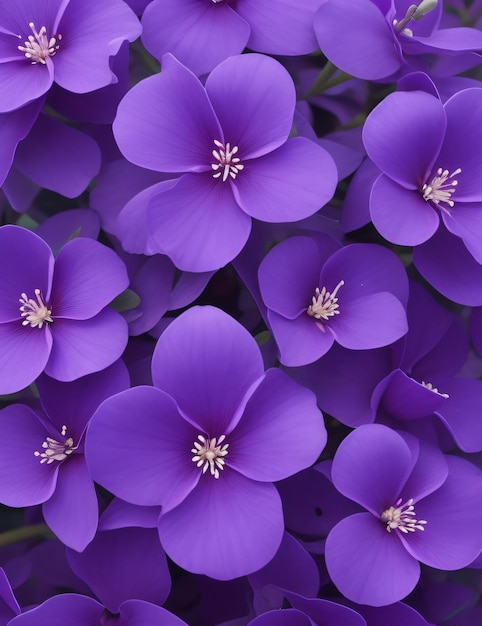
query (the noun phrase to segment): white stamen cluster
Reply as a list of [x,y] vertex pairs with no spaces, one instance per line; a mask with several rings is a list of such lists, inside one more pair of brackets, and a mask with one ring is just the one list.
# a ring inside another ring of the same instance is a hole
[[380,517],[382,521],[386,524],[386,528],[388,532],[392,532],[393,530],[397,529],[406,534],[418,530],[423,531],[427,520],[419,520],[415,519],[415,512],[413,504],[414,500],[410,499],[402,505],[402,500],[400,497],[395,504],[395,506],[391,506],[382,513]]
[[[64,460],[77,449],[78,446],[74,446],[73,438],[67,437],[63,443],[56,440],[48,436],[42,444],[43,452],[35,451],[33,455],[40,458],[40,464],[50,464],[56,461],[60,462]],[[67,427],[63,424],[61,431],[61,435],[65,437],[67,433]]]
[[209,469],[211,474],[215,479],[219,479],[219,471],[224,468],[224,458],[228,453],[227,449],[229,444],[220,445],[225,439],[225,435],[221,435],[218,440],[217,438],[208,439],[202,435],[198,435],[199,442],[195,441],[194,446],[191,452],[195,455],[191,460],[197,464],[197,468],[202,466],[203,475]]
[[46,33],[46,27],[42,26],[38,32],[37,31],[33,22],[29,22],[29,26],[33,34],[29,35],[23,46],[18,46],[18,49],[25,54],[26,58],[30,59],[32,64],[42,63],[45,66],[47,57],[54,56],[59,48],[58,42],[62,39],[61,35],[49,38]]
[[234,156],[238,151],[238,146],[234,146],[231,150],[230,142],[225,145],[214,139],[214,143],[217,149],[213,150],[212,153],[217,162],[210,164],[214,172],[213,178],[220,178],[222,175],[222,181],[225,183],[229,176],[234,180],[238,174],[244,167],[240,162],[240,158]]
[[315,295],[312,299],[312,303],[307,307],[307,314],[319,320],[321,319],[326,321],[331,317],[340,313],[339,308],[337,294],[338,290],[344,285],[344,281],[342,279],[331,293],[326,290],[324,286],[320,292],[319,288],[315,288]]
[[444,398],[449,398],[449,394],[439,392],[438,388],[434,387],[433,386],[430,382],[426,383],[423,381],[421,381],[422,386],[423,386],[431,391],[436,394],[439,395]]
[[421,20],[423,16],[433,10],[438,4],[438,0],[422,0],[418,6],[414,4],[409,6],[403,19],[401,20],[394,19],[392,23],[395,31],[400,32],[411,37],[413,36],[413,31],[409,28],[405,28],[412,19],[417,21]]
[[21,297],[19,300],[22,306],[20,306],[21,317],[25,318],[22,322],[23,327],[29,325],[33,328],[38,327],[40,330],[46,322],[53,322],[51,315],[52,311],[47,307],[42,299],[40,290],[35,288],[35,294],[37,301],[27,297],[26,293],[21,293]]
[[[445,203],[452,207],[454,206],[454,202],[451,199],[452,194],[454,193],[458,184],[458,180],[452,180],[448,183],[446,182],[462,172],[461,168],[458,168],[450,174],[448,170],[443,170],[439,168],[436,175],[433,179],[430,184],[424,184],[422,188],[423,197],[426,201],[430,200],[436,204]],[[443,210],[447,211],[446,207],[439,207]]]

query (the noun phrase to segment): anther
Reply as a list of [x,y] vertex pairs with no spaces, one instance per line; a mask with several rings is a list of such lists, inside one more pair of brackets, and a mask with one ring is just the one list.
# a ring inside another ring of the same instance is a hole
[[[63,461],[76,450],[78,446],[74,446],[74,442],[72,437],[67,437],[63,443],[56,440],[48,436],[42,444],[43,452],[35,451],[33,455],[40,458],[40,464],[51,464],[55,461],[59,462]],[[66,425],[63,425],[61,431],[62,437],[65,437],[67,433],[67,429]]]
[[34,291],[37,301],[27,297],[26,293],[21,293],[21,297],[19,300],[22,306],[20,306],[21,317],[25,318],[22,322],[23,327],[29,325],[33,328],[38,327],[40,330],[46,322],[50,323],[54,321],[51,316],[52,311],[47,307],[43,300],[39,288]]
[[214,139],[214,143],[217,149],[212,151],[213,156],[217,162],[210,164],[214,172],[213,178],[220,178],[222,175],[222,181],[225,183],[229,176],[234,180],[239,172],[245,168],[240,162],[240,157],[233,156],[238,152],[238,145],[231,148],[230,143],[224,144]]
[[[446,169],[439,168],[436,175],[429,184],[423,184],[421,191],[422,191],[424,200],[430,200],[436,204],[444,203],[448,205],[452,208],[454,203],[451,197],[456,190],[458,183],[458,179],[451,180],[455,176],[461,173],[461,168],[458,168],[451,173]],[[450,214],[446,207],[440,206],[441,209]]]
[[383,512],[380,517],[382,521],[386,524],[387,531],[390,532],[397,529],[406,534],[418,530],[423,531],[426,523],[427,525],[427,520],[419,520],[415,519],[414,500],[410,499],[402,505],[402,500],[400,497],[393,507],[392,505]]
[[342,279],[331,293],[326,290],[324,286],[320,292],[319,288],[315,288],[315,296],[312,297],[312,303],[308,306],[307,311],[308,314],[318,320],[322,320],[326,321],[331,317],[340,313],[339,308],[337,294],[340,288],[344,285],[344,281]]
[[202,435],[198,435],[199,442],[195,441],[194,446],[191,452],[195,455],[191,460],[197,464],[197,468],[202,466],[203,475],[209,469],[212,476],[217,479],[219,478],[219,471],[224,468],[224,458],[228,453],[228,444],[221,445],[225,439],[225,435],[222,435],[218,438],[208,439]]
[[30,59],[32,64],[40,63],[44,65],[46,64],[46,59],[50,56],[54,56],[59,48],[58,42],[62,39],[61,35],[49,38],[46,33],[46,27],[42,26],[39,31],[36,30],[33,22],[29,22],[29,26],[32,31],[33,35],[29,35],[23,46],[18,46],[18,50],[24,53],[26,58]]

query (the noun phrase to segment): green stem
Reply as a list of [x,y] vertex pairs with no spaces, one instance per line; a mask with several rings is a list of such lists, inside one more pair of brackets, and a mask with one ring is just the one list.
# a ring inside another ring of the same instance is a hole
[[7,531],[0,533],[0,547],[9,545],[33,538],[53,536],[51,531],[46,524],[33,524],[35,525],[26,526]]
[[326,91],[335,86],[339,84],[341,84],[353,78],[352,75],[348,74],[344,72],[340,72],[340,74],[329,81],[327,81],[322,90],[320,93]]
[[305,100],[322,93],[336,85],[347,81],[353,77],[345,72],[340,72],[337,76],[333,77],[338,70],[339,69],[328,60],[316,79],[311,86],[309,90],[301,99]]

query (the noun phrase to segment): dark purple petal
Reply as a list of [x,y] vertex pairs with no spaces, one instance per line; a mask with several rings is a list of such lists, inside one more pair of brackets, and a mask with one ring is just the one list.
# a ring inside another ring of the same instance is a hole
[[90,319],[84,320],[56,319],[52,326],[55,325],[52,349],[49,360],[45,369],[46,374],[61,381],[67,382],[101,370],[109,366],[121,356],[126,346],[128,337],[127,330],[127,325],[123,317],[118,313],[106,307],[97,315]]
[[272,484],[255,482],[226,467],[217,481],[209,473],[202,476],[198,485],[182,503],[159,518],[159,534],[163,547],[174,562],[188,571],[203,574],[219,580],[228,580],[257,571],[273,558],[281,543],[284,527],[280,496]]
[[285,593],[286,597],[292,606],[302,611],[316,623],[332,625],[339,624],[343,624],[343,626],[367,626],[362,617],[354,610],[331,601],[310,596],[304,597],[295,593]]
[[262,358],[256,343],[247,330],[221,310],[208,306],[191,308],[171,323],[161,336],[155,349],[152,361],[152,376],[154,385],[171,395],[177,403],[181,412],[209,437],[218,437],[231,431],[234,425],[233,421],[239,406],[250,388],[264,373]]
[[309,390],[296,384],[281,370],[271,369],[251,396],[240,421],[229,437],[230,448],[225,463],[253,480],[276,482],[312,465],[318,458],[326,442],[326,432],[323,421],[323,417],[316,405],[316,398]]
[[381,401],[384,410],[388,411],[390,415],[402,421],[422,418],[445,406],[446,399],[441,394],[435,393],[419,382],[415,380],[399,369],[395,369],[382,383],[384,389]]
[[156,528],[161,509],[161,506],[138,506],[124,501],[119,498],[114,498],[102,513],[99,522],[99,530],[112,530],[122,528],[134,527],[145,528]]
[[15,626],[39,626],[39,624],[49,624],[49,626],[64,626],[68,623],[71,626],[86,626],[86,624],[99,624],[101,615],[104,611],[104,607],[92,598],[80,595],[68,593],[64,593],[49,598],[44,602],[38,606],[25,612],[14,618],[15,622]]
[[139,626],[143,624],[151,626],[187,626],[187,624],[175,615],[163,608],[155,604],[135,599],[137,600],[128,600],[121,604],[119,611],[119,626],[131,626],[135,624]]
[[456,210],[449,214],[443,213],[442,217],[445,225],[450,232],[462,239],[467,249],[477,262],[482,265],[482,221],[481,217],[482,211],[482,202],[467,203],[457,202]]
[[482,450],[482,422],[479,418],[480,408],[482,404],[482,382],[478,380],[459,378],[453,378],[444,382],[443,391],[448,395],[448,399],[438,408],[437,413],[446,424],[453,436],[458,446],[465,452],[478,452]]
[[328,152],[309,139],[298,137],[290,140],[273,152],[257,159],[243,161],[244,167],[232,184],[235,196],[240,206],[246,213],[259,220],[269,222],[291,222],[300,220],[313,214],[328,202],[333,196],[338,178],[335,164]]

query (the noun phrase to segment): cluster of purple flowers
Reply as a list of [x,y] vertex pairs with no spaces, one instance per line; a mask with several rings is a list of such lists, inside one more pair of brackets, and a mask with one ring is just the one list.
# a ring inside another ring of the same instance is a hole
[[482,620],[482,0],[147,0],[0,0],[0,509],[0,626],[382,626],[473,626]]

